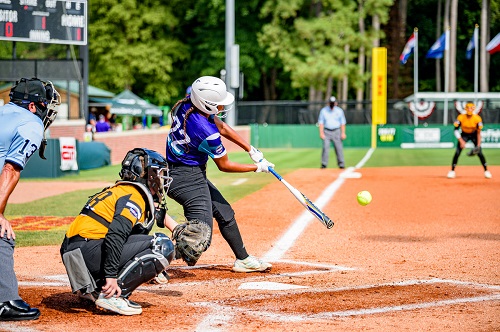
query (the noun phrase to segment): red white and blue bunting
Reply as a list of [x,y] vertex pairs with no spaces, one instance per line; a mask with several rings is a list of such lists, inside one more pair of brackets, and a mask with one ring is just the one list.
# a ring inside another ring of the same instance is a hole
[[[465,105],[470,101],[455,101],[455,107],[457,112],[462,114],[466,114],[465,107]],[[485,103],[481,100],[478,100],[476,104],[476,107],[474,111],[474,114],[480,114],[483,108],[484,104]]]
[[410,111],[415,115],[417,113],[417,117],[421,120],[428,118],[433,112],[435,110],[436,104],[435,102],[431,101],[430,102],[426,101],[420,101],[416,103],[412,102],[408,102]]

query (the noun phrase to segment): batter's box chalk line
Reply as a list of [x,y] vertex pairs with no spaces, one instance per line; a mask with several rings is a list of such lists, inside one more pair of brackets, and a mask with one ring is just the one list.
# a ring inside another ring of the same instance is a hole
[[[353,287],[325,288],[289,289],[284,292],[287,296],[294,294],[301,294],[327,292],[338,292],[376,288],[387,286],[398,286],[402,287],[426,284],[446,284],[472,287],[489,290],[493,293],[484,295],[426,302],[367,308],[351,310],[324,312],[313,314],[286,314],[261,310],[254,310],[253,308],[224,305],[220,303],[202,302],[193,303],[193,305],[211,308],[212,314],[207,315],[198,327],[203,327],[209,330],[212,323],[217,323],[218,331],[224,331],[224,324],[219,324],[223,321],[232,321],[228,317],[236,317],[241,313],[278,322],[284,322],[315,321],[335,318],[361,316],[368,315],[389,313],[399,311],[406,311],[468,303],[473,303],[500,300],[500,286],[449,279],[431,278],[433,279],[413,280],[407,280],[389,283],[354,286]],[[276,291],[271,294],[262,294],[246,296],[242,300],[246,301],[253,300],[265,300],[271,297],[275,298],[280,295]],[[224,319],[219,315],[223,312]]]

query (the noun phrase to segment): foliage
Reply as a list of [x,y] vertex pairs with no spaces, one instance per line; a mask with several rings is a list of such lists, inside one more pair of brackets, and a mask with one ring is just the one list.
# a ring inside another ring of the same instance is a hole
[[[337,80],[348,74],[350,97],[356,88],[364,87],[370,73],[360,75],[357,63],[358,52],[363,46],[368,60],[374,40],[380,38],[380,45],[385,46],[394,54],[400,54],[401,50],[392,50],[386,36],[390,32],[391,22],[400,18],[393,14],[400,1],[388,0],[249,0],[235,2],[235,41],[240,47],[240,69],[244,76],[244,100],[282,99],[308,99],[311,85],[324,92],[330,76]],[[126,88],[156,104],[169,106],[184,96],[185,90],[199,75],[218,75],[225,66],[225,0],[174,0],[170,1],[150,0],[96,0],[88,2],[89,22],[90,84],[116,93]],[[419,79],[420,91],[432,91],[436,89],[435,60],[425,59],[425,54],[437,37],[438,28],[436,24],[437,2],[433,0],[409,0],[406,31],[401,38],[407,39],[414,27],[419,27]],[[480,22],[481,0],[459,1],[457,41],[457,91],[473,91],[474,61],[465,59],[465,50],[475,24]],[[51,59],[80,58],[79,46],[16,42],[16,59]],[[490,40],[500,31],[500,0],[490,0],[491,12]],[[490,91],[500,91],[500,78],[493,69],[500,66],[500,52],[490,57]],[[412,70],[400,70],[401,91],[412,91]],[[0,40],[0,59],[11,59],[14,43]],[[371,23],[375,14],[380,20],[383,30],[375,31]],[[364,34],[359,33],[359,19],[364,20],[366,30]],[[392,66],[400,64],[389,61],[388,73]],[[344,52],[344,45],[349,45],[349,53]],[[343,64],[346,57],[350,60],[348,65]]]
[[119,92],[125,88],[131,89],[136,93],[158,104],[162,104],[168,101],[170,97],[179,94],[178,90],[172,85],[174,68],[173,63],[180,60],[188,60],[188,51],[185,44],[180,40],[172,37],[170,32],[178,24],[178,20],[172,13],[171,6],[179,2],[172,0],[168,6],[164,2],[157,0],[140,1],[132,0],[119,1],[115,0],[89,1],[90,9],[89,40],[91,40],[89,49],[91,61],[90,66],[90,81],[95,85],[112,91]]

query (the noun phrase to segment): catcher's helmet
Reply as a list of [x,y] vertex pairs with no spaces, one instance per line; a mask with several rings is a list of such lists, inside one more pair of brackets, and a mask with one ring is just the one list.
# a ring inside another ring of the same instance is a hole
[[57,116],[57,111],[55,107],[60,104],[60,96],[50,81],[42,81],[37,78],[22,78],[14,84],[9,95],[12,102],[22,107],[27,108],[29,104],[33,102],[36,108],[36,114],[42,121],[45,129],[47,129]]
[[119,174],[122,180],[137,182],[144,184],[150,191],[153,196],[153,198],[159,202],[166,198],[166,194],[173,178],[169,177],[168,164],[165,158],[159,153],[155,151],[143,148],[136,148],[129,151],[122,162],[122,168]]
[[[218,114],[223,110],[218,107],[231,105],[234,101],[234,96],[226,90],[226,84],[220,78],[209,76],[204,76],[195,80],[191,86],[191,91],[190,98],[194,106],[201,111],[210,115]],[[228,109],[224,109],[224,113],[231,109],[230,108]]]

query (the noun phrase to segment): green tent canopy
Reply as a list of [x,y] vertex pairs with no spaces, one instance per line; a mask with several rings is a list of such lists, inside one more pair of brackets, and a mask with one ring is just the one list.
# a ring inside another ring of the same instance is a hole
[[139,97],[129,90],[127,89],[122,92],[111,99],[112,103],[111,106],[110,113],[120,115],[145,116],[149,116],[160,117],[164,115],[162,109],[154,105]]

